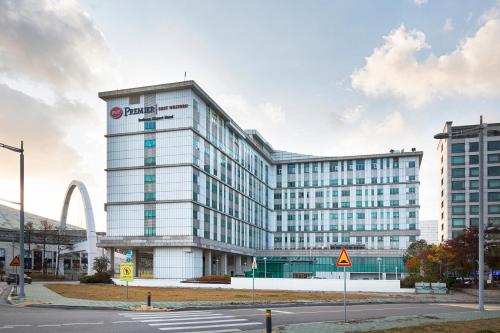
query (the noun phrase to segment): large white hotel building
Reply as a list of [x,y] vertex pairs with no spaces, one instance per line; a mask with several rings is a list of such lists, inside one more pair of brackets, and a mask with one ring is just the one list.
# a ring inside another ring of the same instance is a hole
[[[423,154],[415,149],[362,156],[320,157],[276,151],[256,130],[242,130],[227,113],[193,81],[174,83],[98,93],[107,104],[107,236],[99,241],[100,248],[133,250],[137,276],[160,278],[187,278],[218,274],[239,275],[250,269],[252,256],[256,256],[259,263],[265,260],[267,277],[321,276],[334,277],[337,270],[334,264],[342,246],[347,246],[354,265],[350,270],[350,278],[377,278],[380,269],[383,278],[395,278],[395,271],[404,272],[402,256],[409,244],[419,238],[419,169]],[[259,265],[257,276],[263,276],[263,265]]]

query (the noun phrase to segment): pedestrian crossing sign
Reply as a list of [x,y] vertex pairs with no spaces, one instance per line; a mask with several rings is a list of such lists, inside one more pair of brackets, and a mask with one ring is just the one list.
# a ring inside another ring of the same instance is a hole
[[11,259],[10,266],[20,266],[20,260],[19,256],[15,256],[12,260]]
[[336,266],[339,267],[351,267],[352,265],[352,264],[344,247],[337,261]]
[[128,263],[124,263],[120,264],[120,281],[128,282],[132,282],[134,279],[133,273],[134,269],[134,264]]

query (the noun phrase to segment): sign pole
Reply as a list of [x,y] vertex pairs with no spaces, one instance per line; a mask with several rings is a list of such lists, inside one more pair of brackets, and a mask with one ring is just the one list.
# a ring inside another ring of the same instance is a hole
[[344,321],[347,322],[347,318],[346,299],[346,267],[352,267],[352,263],[349,257],[345,248],[343,248],[337,260],[336,265],[338,267],[343,267],[344,275]]
[[345,266],[343,267],[344,271],[344,321],[347,322],[346,305],[346,268]]
[[252,302],[255,303],[255,283],[254,285],[255,277],[255,270],[256,269],[252,268]]
[[128,280],[126,283],[126,298],[128,301]]

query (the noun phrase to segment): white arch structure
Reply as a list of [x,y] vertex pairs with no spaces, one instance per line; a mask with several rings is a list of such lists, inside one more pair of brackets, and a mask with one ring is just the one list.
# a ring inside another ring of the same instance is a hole
[[85,211],[85,215],[87,235],[87,250],[88,258],[87,273],[93,275],[94,271],[92,267],[94,259],[97,255],[97,247],[96,245],[97,241],[93,211],[89,195],[87,190],[83,182],[75,180],[73,180],[68,187],[65,197],[60,220],[60,231],[62,232],[66,227],[68,209],[72,194],[75,188],[79,190],[82,198]]

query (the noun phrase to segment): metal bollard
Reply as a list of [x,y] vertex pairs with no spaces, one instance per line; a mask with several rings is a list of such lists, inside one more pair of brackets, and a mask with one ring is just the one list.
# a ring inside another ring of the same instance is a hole
[[266,309],[266,314],[265,312],[266,320],[266,333],[272,333],[272,314],[270,309]]
[[151,292],[148,292],[147,297],[147,306],[150,307],[151,307]]

